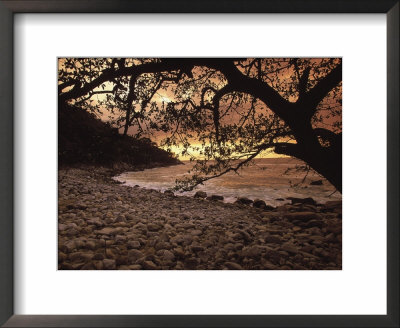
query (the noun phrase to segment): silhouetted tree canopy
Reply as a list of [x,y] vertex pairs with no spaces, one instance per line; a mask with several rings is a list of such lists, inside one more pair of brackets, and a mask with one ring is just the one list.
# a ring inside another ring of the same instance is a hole
[[[137,136],[152,135],[163,135],[163,146],[174,149],[179,147],[183,154],[191,154],[196,163],[191,179],[179,182],[178,187],[188,189],[213,177],[237,170],[263,152],[271,151],[301,159],[328,180],[341,192],[342,186],[342,129],[341,125],[342,95],[342,61],[338,58],[180,58],[151,59],[99,58],[92,59],[69,58],[60,60],[59,75],[59,101],[79,105],[99,114],[109,113],[110,118],[126,134],[131,126]],[[163,95],[169,95],[165,101],[161,101]]]

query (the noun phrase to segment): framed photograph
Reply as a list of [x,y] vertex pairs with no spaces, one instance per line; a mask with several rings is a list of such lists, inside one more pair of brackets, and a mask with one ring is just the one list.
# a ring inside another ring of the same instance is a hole
[[0,1],[2,75],[1,80],[1,236],[0,323],[6,327],[205,326],[289,327],[312,326],[398,327],[399,290],[398,286],[399,86],[399,1],[303,2],[296,1],[218,2],[187,3],[183,1],[95,1],[82,3],[71,1],[16,1]]

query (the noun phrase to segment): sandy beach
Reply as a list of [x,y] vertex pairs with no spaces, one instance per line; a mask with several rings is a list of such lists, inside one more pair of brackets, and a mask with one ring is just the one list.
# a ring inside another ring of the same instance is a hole
[[292,203],[272,208],[259,208],[244,204],[230,203],[198,197],[176,196],[171,193],[122,185],[112,179],[116,173],[109,169],[98,167],[59,169],[58,265],[60,269],[84,270],[121,269],[180,270],[225,269],[266,270],[295,270],[324,269],[340,270],[342,265],[342,225],[341,201],[334,201],[321,205],[309,200],[291,200]]

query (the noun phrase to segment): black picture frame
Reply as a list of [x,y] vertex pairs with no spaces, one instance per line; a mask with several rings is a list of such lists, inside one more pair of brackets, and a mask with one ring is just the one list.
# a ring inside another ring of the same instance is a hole
[[[42,0],[36,1],[0,0],[0,157],[0,323],[7,327],[241,327],[399,327],[399,188],[399,0],[394,0],[214,0],[191,1],[183,0],[79,0]],[[387,17],[387,244],[387,315],[300,315],[283,316],[279,315],[230,316],[220,315],[207,316],[199,315],[192,316],[182,315],[116,316],[62,315],[14,315],[13,280],[13,192],[14,171],[13,154],[13,134],[19,131],[13,127],[13,31],[14,13],[119,13],[143,13],[384,13]]]

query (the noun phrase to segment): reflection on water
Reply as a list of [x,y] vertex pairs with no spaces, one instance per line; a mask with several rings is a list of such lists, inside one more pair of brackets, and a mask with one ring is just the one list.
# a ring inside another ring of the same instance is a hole
[[[334,200],[341,199],[341,194],[338,192],[332,194],[335,189],[331,184],[317,174],[311,171],[306,176],[306,172],[302,169],[304,163],[292,158],[270,158],[266,159],[256,159],[254,165],[247,167],[238,172],[239,174],[232,172],[217,178],[208,181],[203,185],[196,187],[194,191],[181,193],[177,192],[174,194],[192,195],[199,190],[205,191],[209,194],[216,194],[224,196],[226,202],[234,202],[239,197],[247,197],[251,199],[261,199],[266,201],[266,203],[274,206],[288,202],[276,199],[291,197],[312,197],[317,201],[323,203],[329,200]],[[117,180],[123,182],[131,186],[138,185],[141,187],[154,189],[163,191],[173,187],[176,179],[181,178],[186,175],[192,164],[186,161],[184,165],[180,165],[168,167],[156,168],[138,172],[126,172],[115,178]],[[323,185],[310,185],[311,181],[323,180]]]

